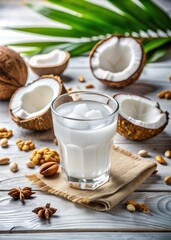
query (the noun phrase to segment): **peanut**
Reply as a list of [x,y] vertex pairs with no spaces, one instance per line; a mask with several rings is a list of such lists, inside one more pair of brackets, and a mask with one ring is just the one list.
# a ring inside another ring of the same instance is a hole
[[158,155],[158,156],[155,157],[157,162],[163,165],[166,165],[167,164],[163,157]]
[[171,185],[171,176],[167,176],[164,180],[164,181],[166,184]]
[[8,139],[6,138],[2,138],[0,141],[0,145],[3,149],[4,148],[8,147]]
[[78,76],[78,81],[81,82],[85,82],[85,80],[84,76],[80,76],[82,75]]
[[171,150],[167,150],[166,152],[165,150],[165,157],[170,158],[171,158]]
[[35,165],[31,160],[27,160],[29,161],[26,161],[26,164],[28,168],[34,168],[35,166]]
[[72,88],[70,87],[69,86],[66,90],[68,91],[66,92],[70,92],[68,93],[72,92]]
[[143,157],[147,157],[148,155],[148,151],[146,150],[140,150],[138,153],[139,156]]
[[57,138],[54,138],[53,143],[56,145],[58,145],[58,141]]
[[10,159],[6,157],[1,157],[0,160],[0,165],[5,165],[9,163]]
[[129,204],[126,206],[128,211],[133,212],[137,211],[136,210],[135,206],[133,204]]
[[18,167],[17,163],[13,162],[12,161],[9,165],[10,170],[13,172],[17,172],[18,171]]

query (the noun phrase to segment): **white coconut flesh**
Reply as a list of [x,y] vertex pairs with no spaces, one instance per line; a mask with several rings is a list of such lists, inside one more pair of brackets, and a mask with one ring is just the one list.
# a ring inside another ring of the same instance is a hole
[[166,114],[159,109],[157,103],[147,99],[139,96],[129,95],[124,95],[120,94],[115,97],[118,102],[120,107],[119,112],[122,117],[132,123],[132,124],[140,126],[146,128],[155,129],[159,128],[164,125],[167,121],[167,117]]
[[51,103],[57,96],[59,92],[60,88],[59,83],[53,79],[51,78],[44,78],[34,82],[27,86],[20,88],[16,94],[14,96],[11,103],[11,110],[13,115],[22,119],[27,119],[40,115],[50,108]]
[[67,59],[67,53],[64,51],[57,49],[47,54],[42,54],[36,55],[30,58],[29,63],[31,66],[36,67],[48,67],[62,65]]
[[127,79],[135,73],[138,69],[141,63],[143,54],[142,49],[139,43],[133,38],[120,38],[115,36],[111,38],[110,38],[102,43],[96,48],[91,60],[92,67],[94,75],[99,79],[102,79],[115,82],[123,81]]

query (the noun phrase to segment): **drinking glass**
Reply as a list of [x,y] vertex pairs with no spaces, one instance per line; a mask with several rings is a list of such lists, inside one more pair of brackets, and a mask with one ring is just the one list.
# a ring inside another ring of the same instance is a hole
[[109,180],[109,172],[111,161],[113,141],[114,141],[114,136],[116,132],[117,120],[119,105],[117,101],[110,96],[96,92],[86,91],[76,91],[78,92],[67,93],[58,97],[53,101],[51,106],[54,131],[56,137],[58,141],[62,170],[67,179],[70,186],[79,189],[88,189],[93,190],[100,186]]

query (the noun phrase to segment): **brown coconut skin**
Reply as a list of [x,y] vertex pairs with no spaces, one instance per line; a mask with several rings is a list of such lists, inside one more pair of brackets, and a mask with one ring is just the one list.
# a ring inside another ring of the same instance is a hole
[[24,86],[27,80],[28,72],[27,67],[22,57],[18,53],[13,50],[9,48],[4,46],[0,46],[0,100],[6,100],[10,99],[12,95],[19,87]]
[[[26,119],[21,119],[17,117],[14,116],[11,110],[11,104],[13,100],[14,96],[20,89],[18,89],[14,94],[11,99],[9,105],[9,113],[12,120],[20,127],[30,130],[41,131],[47,130],[53,127],[52,119],[51,110],[50,108],[42,114],[32,118]],[[34,82],[44,78],[52,78],[58,82],[60,87],[59,92],[57,96],[61,95],[67,92],[59,76],[47,75],[45,75],[40,78],[34,81]]]
[[[146,55],[141,41],[133,37],[127,36],[123,36],[115,34],[109,37],[105,38],[97,43],[92,49],[89,55],[90,63],[90,67],[93,74],[95,78],[99,80],[102,83],[108,86],[115,88],[121,88],[129,85],[133,83],[137,80],[141,73],[144,67],[146,60]],[[93,55],[98,47],[100,45],[112,38],[112,37],[125,38],[132,38],[140,45],[142,52],[142,57],[141,62],[137,71],[128,78],[121,81],[117,81],[117,82],[110,81],[106,79],[101,79],[97,77],[94,73],[93,68],[91,63],[91,59],[93,56]]]
[[36,67],[31,65],[29,61],[28,63],[29,65],[33,72],[34,72],[38,75],[40,76],[44,75],[48,75],[51,74],[60,76],[63,73],[67,66],[70,59],[70,54],[66,51],[65,50],[66,55],[66,59],[60,64],[49,67]]
[[[166,126],[167,126],[169,119],[169,114],[167,111],[165,112],[167,121],[166,122],[164,125],[157,129],[152,129],[146,128],[136,125],[135,125],[127,120],[128,119],[123,118],[121,114],[119,112],[118,116],[117,127],[117,132],[124,137],[134,141],[140,141],[148,139],[154,137],[163,131]],[[134,94],[125,93],[121,93],[123,95],[132,95]],[[143,97],[149,100],[151,100],[150,99],[144,96],[136,95],[137,96]],[[160,105],[158,103],[158,107],[162,113],[164,112],[160,109]],[[119,93],[113,96],[114,98],[119,95],[121,94]]]
[[166,126],[167,126],[168,122],[168,113],[166,113],[167,115],[167,121],[164,125],[157,129],[150,129],[146,128],[136,125],[136,128],[135,125],[131,123],[127,120],[123,118],[119,113],[118,117],[117,128],[117,132],[121,135],[131,140],[138,141],[145,140],[154,137],[163,131]]

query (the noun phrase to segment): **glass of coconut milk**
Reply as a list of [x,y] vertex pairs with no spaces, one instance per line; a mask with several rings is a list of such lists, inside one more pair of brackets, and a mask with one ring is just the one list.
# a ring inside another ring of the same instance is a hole
[[111,97],[107,95],[89,91],[79,91],[75,92],[64,94],[56,98],[53,102],[51,107],[55,136],[58,138],[59,150],[61,157],[61,163],[63,172],[67,179],[71,187],[82,189],[88,189],[93,190],[95,189],[109,180],[109,172],[111,161],[112,149],[114,137],[116,131],[118,110],[119,108],[118,102]]

